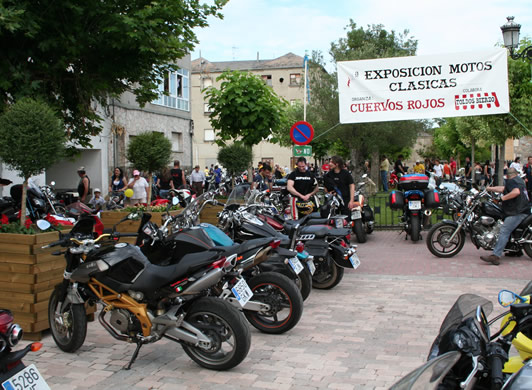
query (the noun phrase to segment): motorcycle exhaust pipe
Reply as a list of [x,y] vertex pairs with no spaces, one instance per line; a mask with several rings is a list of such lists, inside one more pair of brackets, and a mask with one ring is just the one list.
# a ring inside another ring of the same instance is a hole
[[224,273],[224,270],[220,268],[217,268],[210,271],[188,287],[187,289],[183,291],[182,295],[192,295],[197,294],[202,291],[216,284],[221,280]]
[[433,211],[429,209],[425,209],[427,210],[424,210],[424,215],[428,217],[429,216],[431,216],[432,212]]

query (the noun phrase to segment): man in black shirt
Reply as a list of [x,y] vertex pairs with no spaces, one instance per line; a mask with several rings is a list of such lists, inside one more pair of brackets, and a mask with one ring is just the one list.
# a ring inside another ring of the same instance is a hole
[[464,171],[466,182],[466,187],[469,191],[471,189],[472,185],[471,181],[472,169],[472,165],[469,157],[466,157],[465,160],[465,173]]
[[395,173],[398,177],[406,173],[402,161],[404,157],[403,155],[399,155],[394,165],[394,169]]
[[174,162],[174,168],[170,170],[170,173],[172,177],[172,188],[174,189],[178,189],[186,183],[185,177],[184,173],[182,169],[180,169],[180,163],[177,159]]
[[502,207],[506,216],[495,246],[493,250],[493,254],[488,256],[480,256],[481,260],[495,265],[499,265],[501,256],[513,230],[523,221],[530,212],[530,207],[527,193],[524,181],[518,175],[516,168],[509,168],[507,172],[507,178],[505,186],[486,187],[486,190],[503,193],[502,200],[503,202]]
[[344,202],[344,206],[341,211],[343,213],[348,213],[355,205],[354,199],[355,189],[353,178],[345,168],[344,170],[344,163],[342,158],[338,156],[333,156],[329,162],[330,170],[324,177],[324,185],[328,193],[329,192],[334,192],[340,195]]
[[[287,191],[293,195],[295,202],[291,205],[297,207],[299,213],[304,214],[308,214],[313,211],[314,208],[318,206],[316,201],[313,199],[319,188],[314,174],[307,170],[306,160],[303,156],[297,159],[297,169],[290,173],[287,180]],[[303,206],[303,203],[307,203],[312,201],[313,205],[312,209],[309,205]]]

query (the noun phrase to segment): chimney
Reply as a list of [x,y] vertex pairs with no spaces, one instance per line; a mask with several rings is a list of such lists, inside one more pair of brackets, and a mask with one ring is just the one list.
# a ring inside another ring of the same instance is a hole
[[257,63],[259,60],[259,52],[257,52]]

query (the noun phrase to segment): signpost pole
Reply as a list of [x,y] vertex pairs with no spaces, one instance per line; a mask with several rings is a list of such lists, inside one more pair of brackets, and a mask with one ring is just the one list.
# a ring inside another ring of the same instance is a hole
[[304,87],[303,91],[304,95],[304,116],[303,121],[306,121],[306,116],[307,96],[307,64],[308,58],[305,54],[304,61]]

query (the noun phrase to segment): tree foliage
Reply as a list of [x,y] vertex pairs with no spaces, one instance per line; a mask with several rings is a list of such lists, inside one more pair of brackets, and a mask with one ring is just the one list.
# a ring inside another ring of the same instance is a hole
[[217,160],[219,161],[232,177],[241,173],[251,166],[253,157],[251,148],[247,146],[240,144],[235,143],[221,148],[218,153]]
[[134,168],[143,171],[149,175],[148,203],[151,198],[152,177],[152,173],[156,172],[162,169],[170,163],[172,146],[170,140],[167,139],[163,133],[154,131],[152,132],[144,132],[138,135],[131,140],[127,148],[126,157],[130,161]]
[[274,91],[264,83],[262,79],[248,72],[232,71],[225,71],[216,79],[221,82],[219,89],[211,87],[206,91],[207,102],[212,111],[210,122],[216,133],[216,143],[222,147],[230,140],[250,147],[257,144],[271,136],[289,128],[289,118],[287,113],[289,105],[287,101],[276,95]]
[[207,26],[207,16],[222,17],[219,11],[228,0],[213,0],[211,5],[202,4],[199,0],[177,1],[172,0],[150,1],[91,0],[79,1],[69,0],[57,1],[5,0],[0,3],[0,45],[3,49],[0,61],[0,112],[8,104],[25,96],[41,96],[60,112],[67,127],[70,140],[83,146],[90,145],[90,136],[100,132],[100,118],[95,110],[95,101],[105,105],[108,96],[115,97],[126,91],[132,91],[141,105],[156,99],[158,83],[176,60],[185,56],[198,42],[193,28]]
[[56,112],[45,102],[28,98],[23,98],[8,108],[0,117],[0,158],[11,168],[16,171],[24,178],[21,219],[21,225],[25,216],[25,194],[28,180],[31,176],[38,175],[58,161],[63,157],[66,139],[63,125]]

